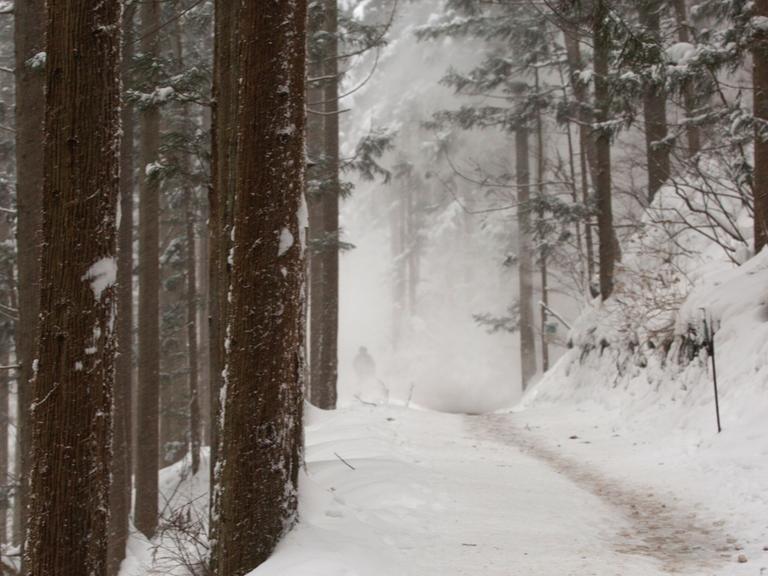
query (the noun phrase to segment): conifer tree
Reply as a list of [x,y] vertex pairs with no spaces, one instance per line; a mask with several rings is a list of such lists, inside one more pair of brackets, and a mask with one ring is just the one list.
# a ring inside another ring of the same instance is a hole
[[45,2],[41,0],[28,0],[14,5],[16,108],[16,184],[18,213],[17,230],[17,245],[25,247],[18,255],[19,317],[16,335],[17,355],[20,365],[17,408],[18,429],[16,455],[16,468],[19,478],[14,517],[14,543],[22,547],[26,531],[27,496],[29,473],[29,456],[31,448],[31,432],[28,412],[31,404],[31,384],[36,348],[40,293],[39,269],[42,192],[43,139],[45,66]]
[[596,126],[594,130],[595,152],[595,186],[597,202],[597,213],[599,244],[599,265],[600,293],[603,300],[609,298],[613,290],[617,243],[613,226],[612,195],[611,136],[608,124],[610,118],[611,100],[609,79],[610,69],[611,34],[612,24],[608,0],[595,0],[591,15],[592,37],[594,48],[594,76],[595,120]]
[[[140,185],[139,214],[139,274],[137,432],[136,489],[134,509],[134,524],[146,537],[152,537],[157,526],[158,516],[159,415],[160,309],[159,228],[160,196],[158,170],[160,139],[160,109],[156,106],[149,106],[140,114],[140,142],[139,163]],[[147,83],[152,84],[156,73],[155,60],[159,54],[157,27],[160,22],[160,0],[148,0],[140,4],[140,44],[143,57],[147,60],[151,73]]]
[[[133,273],[134,179],[133,175],[134,117],[132,104],[123,101],[121,112],[122,139],[120,153],[120,219],[118,237],[116,338],[118,353],[115,363],[114,409],[113,428],[113,456],[111,468],[112,482],[110,489],[110,514],[108,572],[110,576],[117,574],[125,554],[129,531],[129,518],[132,494],[132,413],[131,409],[133,392]],[[130,85],[135,38],[133,30],[136,9],[134,3],[124,7],[123,25],[122,81],[124,88]]]
[[35,373],[32,412],[33,434],[33,462],[30,496],[30,523],[26,553],[29,573],[38,576],[106,574],[113,374],[116,261],[116,212],[119,172],[120,47],[121,11],[119,0],[105,0],[95,5],[88,0],[49,0],[48,5],[45,137],[39,356]]
[[[270,4],[242,3],[239,19],[238,48],[239,92],[239,123],[234,170],[234,231],[227,332],[223,420],[214,511],[215,535],[213,555],[216,573],[222,576],[243,576],[267,559],[287,528],[295,522],[302,433],[302,393],[304,369],[304,308],[302,298],[304,279],[304,156],[305,53],[307,8],[305,0],[288,0]],[[233,81],[223,69],[216,81],[224,84]]]
[[[657,192],[670,176],[670,148],[666,140],[668,135],[667,114],[667,95],[663,80],[663,74],[653,74],[653,68],[665,66],[661,33],[661,12],[664,4],[659,0],[644,0],[638,3],[640,22],[645,31],[644,46],[645,66],[652,68],[644,87],[643,101],[648,179],[648,201],[652,202]],[[662,81],[657,80],[660,76]]]

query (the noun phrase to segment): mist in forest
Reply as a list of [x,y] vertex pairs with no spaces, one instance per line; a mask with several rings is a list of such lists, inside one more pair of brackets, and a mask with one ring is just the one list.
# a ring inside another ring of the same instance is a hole
[[[470,66],[476,59],[470,42],[454,44],[449,51],[444,42],[424,43],[417,40],[414,31],[429,20],[439,1],[401,4],[392,26],[391,41],[378,55],[370,54],[355,64],[344,85],[348,89],[363,86],[344,103],[351,110],[342,117],[343,155],[353,155],[355,143],[370,130],[385,130],[395,133],[393,147],[380,162],[393,174],[387,183],[381,177],[371,182],[356,178],[351,196],[344,201],[341,221],[343,240],[353,245],[341,255],[340,340],[339,344],[340,396],[344,403],[356,402],[356,395],[369,393],[358,381],[353,365],[360,347],[365,345],[376,363],[376,376],[390,392],[390,399],[448,411],[486,411],[509,404],[520,395],[517,336],[506,333],[491,334],[473,318],[479,313],[503,314],[516,295],[513,269],[504,268],[504,260],[514,249],[514,220],[508,210],[485,214],[472,214],[477,209],[459,199],[473,186],[456,175],[440,153],[447,136],[424,126],[439,109],[458,107],[462,99],[438,82],[451,66]],[[500,134],[465,134],[450,147],[459,158],[468,151],[502,167],[511,155],[509,139]],[[402,232],[403,222],[410,219],[412,230]],[[375,65],[375,74],[365,82]]]

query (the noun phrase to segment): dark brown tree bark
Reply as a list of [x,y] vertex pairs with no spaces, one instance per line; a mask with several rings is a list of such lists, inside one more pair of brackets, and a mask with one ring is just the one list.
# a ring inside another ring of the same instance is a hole
[[595,88],[595,116],[594,143],[596,160],[595,187],[597,199],[599,245],[599,269],[601,298],[605,300],[610,297],[614,286],[614,270],[618,247],[613,226],[612,200],[611,149],[611,135],[605,124],[609,121],[610,108],[609,73],[610,45],[609,7],[605,0],[596,0],[594,4],[592,25],[593,29]]
[[339,168],[339,111],[338,22],[337,0],[324,0],[322,7],[322,21],[315,23],[322,34],[323,50],[312,56],[320,61],[311,70],[324,79],[318,88],[309,87],[310,108],[320,110],[323,114],[312,113],[308,134],[311,150],[318,153],[320,160],[318,176],[322,183],[317,191],[310,196],[310,240],[312,247],[310,262],[310,400],[313,405],[326,410],[335,409],[337,400],[338,355],[339,259],[339,207],[340,191]]
[[[768,32],[762,30],[756,35],[753,52],[753,67],[755,134],[754,171],[754,210],[755,214],[754,229],[755,237],[754,244],[756,253],[762,250],[768,243]],[[768,18],[768,0],[755,0],[755,14],[764,18]]]
[[295,522],[297,501],[296,492],[301,451],[304,356],[303,249],[304,136],[306,0],[287,0],[275,4],[243,3],[239,20],[240,126],[237,136],[235,224],[226,363],[225,414],[215,519],[217,526],[214,554],[218,576],[243,576],[267,559],[285,530]]
[[338,11],[337,0],[324,0],[325,30],[328,40],[323,66],[323,74],[327,79],[322,87],[325,117],[324,128],[324,151],[326,175],[323,199],[323,223],[325,243],[321,256],[323,260],[322,277],[324,288],[324,299],[321,305],[322,316],[320,325],[321,337],[319,367],[312,361],[312,403],[323,409],[335,409],[337,401],[338,355],[339,279],[339,206],[341,192],[340,181],[339,140],[339,77],[338,54]]
[[[663,85],[656,85],[652,84],[646,87],[643,96],[648,183],[647,197],[648,203],[652,202],[657,192],[670,177],[670,150],[665,141],[668,135],[667,114],[667,95]],[[644,0],[638,3],[638,10],[641,23],[649,34],[654,38],[658,52],[662,51],[661,26],[660,14],[663,4],[660,0]]]
[[29,573],[38,576],[106,574],[113,376],[116,261],[115,225],[119,175],[120,93],[120,1],[48,0],[45,141],[39,358],[34,383],[31,419],[33,428],[33,465],[31,478],[29,528],[26,553]]
[[[691,43],[690,26],[688,22],[688,13],[686,0],[673,0],[677,27],[678,27],[678,38],[680,42]],[[701,151],[701,136],[699,128],[696,125],[689,123],[686,128],[688,151],[689,156],[695,156]],[[689,120],[695,116],[698,105],[694,85],[689,82],[683,89],[684,105],[687,119]]]
[[[108,575],[116,575],[125,556],[128,534],[132,492],[132,419],[133,343],[133,188],[134,182],[133,171],[134,119],[133,106],[124,102],[121,111],[121,124],[123,132],[120,153],[120,217],[118,238],[116,339],[118,353],[115,363],[113,434],[112,484],[110,490],[109,548],[108,553]],[[135,5],[131,4],[125,7],[123,18],[123,47],[122,78],[124,86],[131,86],[130,69],[133,58]]]
[[18,256],[19,320],[17,326],[17,357],[21,367],[18,384],[18,427],[16,457],[16,467],[19,483],[14,512],[13,544],[22,546],[26,531],[26,518],[29,465],[28,456],[31,450],[31,437],[28,411],[31,403],[31,381],[36,348],[40,292],[40,242],[43,175],[43,155],[44,87],[45,78],[43,61],[40,56],[45,52],[45,0],[28,0],[14,4],[16,108],[16,183],[18,216],[17,225],[17,245],[23,247]]
[[[313,80],[307,84],[307,98],[308,106],[312,111],[308,114],[306,129],[307,153],[312,165],[308,171],[306,198],[308,206],[308,266],[309,272],[308,287],[309,337],[309,377],[307,381],[307,398],[314,404],[316,398],[322,399],[323,391],[313,392],[313,386],[322,387],[324,308],[326,300],[323,268],[326,261],[324,257],[325,246],[324,201],[330,187],[324,183],[327,176],[325,148],[325,129],[326,117],[321,113],[323,109],[324,91],[322,80]],[[325,55],[319,43],[310,41],[311,46],[308,55],[308,76],[313,79],[324,78],[323,65]],[[324,31],[325,25],[324,6],[316,5],[308,17],[309,39],[321,37],[325,38]]]
[[[593,298],[597,296],[597,289],[593,287],[595,276],[595,269],[596,265],[593,226],[593,220],[590,215],[586,220],[584,226],[584,233],[586,256],[587,280],[587,286],[590,296]],[[580,159],[580,171],[581,201],[585,206],[589,206],[591,200],[588,177],[587,155],[586,148],[588,144],[581,132],[579,141]],[[586,140],[589,140],[588,135]]]
[[[234,163],[236,148],[236,128],[238,104],[237,80],[239,76],[237,54],[240,20],[240,3],[223,0],[215,0],[214,69],[212,127],[212,185],[209,191],[209,210],[208,227],[210,240],[209,249],[209,347],[211,380],[209,384],[210,404],[212,413],[210,470],[212,483],[220,446],[220,392],[223,385],[222,373],[224,364],[225,324],[229,283],[230,226],[234,191]],[[210,497],[215,498],[215,492],[212,488]]]
[[515,131],[517,197],[518,205],[518,271],[519,293],[518,297],[521,381],[523,392],[527,389],[535,375],[537,370],[534,323],[533,288],[533,257],[530,236],[531,227],[529,206],[530,196],[530,164],[529,131],[526,126],[519,126]]
[[[158,512],[159,413],[160,313],[159,296],[160,282],[159,259],[159,223],[160,201],[159,180],[151,169],[159,159],[160,136],[159,132],[160,112],[157,107],[151,107],[141,112],[140,123],[140,143],[139,256],[138,367],[137,422],[137,460],[135,464],[136,484],[134,511],[134,522],[137,529],[150,539],[157,528]],[[146,57],[157,57],[159,53],[157,27],[160,21],[160,0],[148,0],[140,4],[141,32],[141,50]]]
[[[202,442],[199,388],[198,307],[196,249],[196,209],[193,186],[184,179],[182,193],[182,206],[184,221],[184,233],[185,237],[184,250],[185,303],[187,350],[188,421],[188,441],[191,454],[191,466],[193,474],[197,474],[200,464],[200,455]],[[184,71],[184,49],[181,26],[177,24],[176,39],[176,50],[180,71]],[[181,111],[182,131],[187,132],[192,123],[186,103]],[[183,173],[187,174],[191,172],[191,160],[189,154],[183,151],[180,163]],[[181,11],[182,7],[177,5],[177,11]]]

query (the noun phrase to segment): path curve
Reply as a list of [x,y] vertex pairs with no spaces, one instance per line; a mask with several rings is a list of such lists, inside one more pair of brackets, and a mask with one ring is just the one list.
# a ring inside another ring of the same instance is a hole
[[467,427],[480,439],[515,447],[527,455],[543,462],[582,489],[588,491],[619,512],[627,519],[630,527],[615,534],[614,548],[620,553],[644,556],[657,560],[665,571],[671,574],[683,573],[710,574],[726,565],[737,540],[724,531],[723,521],[707,522],[699,518],[696,511],[660,496],[651,489],[630,484],[623,480],[606,476],[598,470],[565,455],[561,449],[514,423],[513,416],[500,414],[466,417]]

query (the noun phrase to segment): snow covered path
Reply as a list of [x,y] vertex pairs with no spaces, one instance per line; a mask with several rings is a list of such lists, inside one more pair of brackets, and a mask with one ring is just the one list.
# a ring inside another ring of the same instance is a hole
[[[736,540],[722,531],[723,521],[709,522],[699,519],[696,511],[678,503],[677,498],[660,496],[648,488],[644,489],[621,480],[608,477],[590,465],[563,454],[562,445],[549,446],[543,441],[534,437],[528,430],[514,426],[512,416],[486,416],[471,424],[482,436],[500,441],[506,445],[512,446],[548,465],[553,470],[610,507],[622,517],[623,528],[613,525],[612,548],[622,553],[656,560],[661,573],[673,573],[686,572],[698,574],[710,573],[722,566],[730,556],[724,553],[736,546]],[[578,436],[567,438],[578,442]]]
[[302,488],[303,520],[280,547],[274,558],[254,573],[259,576],[352,576],[553,575],[648,576],[670,574],[715,575],[760,574],[768,560],[757,537],[745,551],[750,555],[749,565],[736,562],[743,545],[729,534],[730,527],[712,511],[700,509],[666,489],[661,475],[658,491],[630,480],[620,471],[615,475],[573,457],[568,442],[589,448],[589,443],[563,436],[563,447],[528,428],[520,415],[459,416],[390,408],[359,407],[331,414],[311,413],[307,444],[309,471]]

